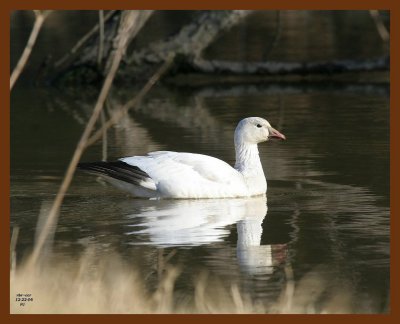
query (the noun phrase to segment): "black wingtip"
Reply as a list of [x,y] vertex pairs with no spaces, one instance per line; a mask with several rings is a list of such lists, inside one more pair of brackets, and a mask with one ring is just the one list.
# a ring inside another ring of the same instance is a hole
[[109,177],[126,182],[134,184],[139,185],[141,181],[145,181],[151,178],[147,173],[136,166],[128,164],[122,161],[108,162],[101,161],[101,162],[78,163],[77,169],[104,176]]

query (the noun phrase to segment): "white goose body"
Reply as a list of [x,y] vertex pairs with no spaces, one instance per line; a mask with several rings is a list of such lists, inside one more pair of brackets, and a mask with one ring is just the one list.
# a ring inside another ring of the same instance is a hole
[[234,168],[222,160],[206,155],[190,153],[183,153],[168,151],[158,151],[149,153],[145,156],[135,156],[122,158],[117,162],[106,162],[84,163],[78,165],[81,169],[104,176],[113,184],[137,197],[152,198],[224,198],[247,197],[266,194],[267,184],[259,156],[257,144],[267,140],[271,137],[285,139],[284,135],[272,128],[267,120],[257,117],[250,117],[240,121],[235,131],[235,140],[236,162]]

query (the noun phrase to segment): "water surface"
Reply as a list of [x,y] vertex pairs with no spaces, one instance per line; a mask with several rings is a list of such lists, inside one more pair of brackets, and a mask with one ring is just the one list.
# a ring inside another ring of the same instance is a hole
[[[293,279],[297,285],[308,273],[317,274],[326,294],[339,290],[350,294],[349,312],[383,312],[388,310],[390,253],[389,166],[389,98],[387,85],[369,86],[301,83],[296,85],[281,84],[247,85],[183,89],[160,86],[155,88],[143,102],[107,134],[107,159],[112,160],[122,156],[135,155],[157,150],[171,150],[208,154],[234,164],[233,133],[238,120],[250,116],[264,117],[287,137],[286,142],[270,142],[259,145],[260,155],[268,181],[268,198],[205,200],[149,200],[133,199],[93,176],[77,173],[64,201],[52,248],[56,255],[77,257],[88,247],[94,247],[97,253],[110,252],[119,254],[143,273],[149,286],[156,282],[158,257],[176,251],[170,262],[181,267],[182,273],[177,282],[177,291],[184,293],[192,289],[195,276],[204,271],[217,278],[226,286],[235,284],[254,299],[268,305],[273,303],[286,288],[288,269],[293,270]],[[11,99],[11,225],[21,228],[16,252],[20,258],[32,249],[39,211],[52,202],[74,149],[95,101],[96,91],[70,91],[63,89],[35,87],[24,85],[14,88]],[[113,90],[108,108],[115,109],[136,91],[127,85]],[[84,154],[83,161],[101,160],[103,152],[102,143],[98,142]],[[253,58],[260,54],[253,48]],[[210,48],[209,55],[218,49]],[[288,50],[288,57],[296,54]]]

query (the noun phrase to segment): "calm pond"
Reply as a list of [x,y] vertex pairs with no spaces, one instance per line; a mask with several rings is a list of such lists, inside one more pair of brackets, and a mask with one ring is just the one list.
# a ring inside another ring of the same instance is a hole
[[[59,256],[78,257],[86,247],[92,247],[100,257],[104,253],[115,253],[140,270],[150,287],[156,283],[158,258],[175,251],[169,262],[180,266],[182,273],[176,281],[176,290],[182,294],[193,289],[193,278],[204,271],[227,286],[234,284],[254,299],[268,305],[276,301],[286,287],[289,268],[297,285],[304,283],[304,276],[314,276],[326,294],[336,291],[346,292],[349,302],[345,311],[364,313],[388,311],[390,278],[389,123],[389,88],[387,84],[367,85],[343,85],[309,82],[297,84],[249,84],[181,89],[164,85],[156,86],[142,103],[107,134],[107,160],[114,160],[122,156],[141,155],[153,150],[170,150],[208,154],[234,164],[233,132],[240,118],[251,116],[264,117],[288,138],[285,142],[270,142],[259,145],[260,155],[268,181],[268,198],[201,200],[152,200],[134,199],[93,176],[77,172],[63,204],[52,247],[53,252]],[[32,86],[24,81],[13,90],[11,97],[11,226],[21,228],[16,251],[20,259],[32,249],[39,211],[51,204],[96,98],[98,90],[64,89]],[[137,89],[129,85],[115,87],[108,103],[110,110],[134,95]],[[85,153],[82,161],[102,160],[103,144],[98,142]],[[42,51],[53,42],[51,32],[44,30]],[[29,31],[29,25],[15,23],[14,32]]]

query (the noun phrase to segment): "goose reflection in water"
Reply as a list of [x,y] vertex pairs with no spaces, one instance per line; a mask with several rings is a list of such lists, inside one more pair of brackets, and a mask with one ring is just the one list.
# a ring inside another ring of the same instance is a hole
[[236,223],[238,236],[236,252],[238,263],[243,272],[253,274],[272,273],[275,266],[284,261],[286,245],[261,245],[261,238],[263,230],[262,223],[267,214],[267,200],[265,196],[260,197],[227,199],[177,200],[157,200],[150,206],[143,208],[141,212],[127,217],[137,220],[136,224],[128,225],[130,230],[125,234],[145,237],[146,241],[141,244],[150,244],[159,247],[184,247],[205,245],[223,241],[231,233],[227,226]]

